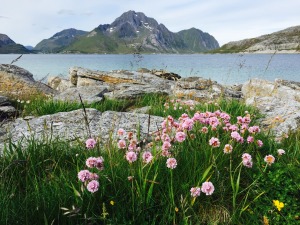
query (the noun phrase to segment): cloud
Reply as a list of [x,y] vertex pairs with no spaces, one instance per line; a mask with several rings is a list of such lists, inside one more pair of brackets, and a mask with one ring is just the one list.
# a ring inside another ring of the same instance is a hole
[[66,15],[73,16],[77,14],[72,10],[62,9],[58,11],[57,14],[62,15]]
[[0,19],[10,19],[8,17],[4,16],[0,16]]

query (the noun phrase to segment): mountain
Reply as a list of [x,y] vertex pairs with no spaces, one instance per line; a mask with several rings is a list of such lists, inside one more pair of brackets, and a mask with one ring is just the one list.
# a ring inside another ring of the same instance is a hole
[[29,45],[23,47],[25,47],[25,48],[31,51],[35,48],[34,47]]
[[31,52],[22,45],[18,44],[17,44],[6,35],[4,34],[0,34],[0,54],[8,54],[15,53],[22,54],[29,53]]
[[194,28],[190,28],[192,29],[185,30],[178,32],[178,34],[184,41],[185,45],[188,46],[189,49],[191,49],[196,52],[203,52],[211,49],[215,49],[219,48],[219,45],[217,41],[214,37],[207,33],[201,31],[201,30]]
[[291,27],[280,31],[269,34],[254,38],[246,39],[240,41],[230,42],[224,45],[220,48],[213,51],[213,52],[218,53],[227,53],[250,52],[257,52],[280,51],[289,51],[300,52],[300,26],[294,26],[296,27]]
[[132,53],[136,52],[147,53],[196,53],[208,51],[219,47],[218,43],[214,37],[197,29],[194,28],[176,33],[169,31],[163,24],[159,24],[155,19],[146,16],[144,13],[132,11],[129,11],[124,13],[111,24],[102,24],[87,34],[77,38],[68,46],[60,50],[60,52],[69,53]]
[[71,29],[66,29],[53,35],[51,38],[47,39],[45,39],[40,42],[35,46],[34,50],[41,52],[47,53],[58,52],[62,49],[67,46],[77,38],[88,33],[88,32],[80,30],[75,30],[77,29],[69,28]]

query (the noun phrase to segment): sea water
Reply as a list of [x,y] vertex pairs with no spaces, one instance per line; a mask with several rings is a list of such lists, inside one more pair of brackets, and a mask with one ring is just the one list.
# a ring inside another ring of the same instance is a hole
[[[183,77],[192,76],[202,77],[216,81],[222,84],[240,84],[252,78],[259,78],[273,81],[277,78],[296,81],[300,81],[300,54],[194,54],[190,55],[174,54],[130,55],[104,55],[92,54],[88,55],[82,54],[25,54],[13,64],[21,67],[31,72],[36,80],[41,80],[46,81],[48,76],[58,76],[67,77],[69,68],[74,66],[81,67],[93,70],[105,71],[118,70],[137,70],[138,68],[157,69],[162,69],[176,73]],[[14,54],[0,55],[0,64],[8,64],[21,55]]]

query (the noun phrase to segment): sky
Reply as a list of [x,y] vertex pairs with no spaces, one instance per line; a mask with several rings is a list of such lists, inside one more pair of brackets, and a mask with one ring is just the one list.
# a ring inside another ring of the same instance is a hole
[[101,24],[110,24],[123,13],[127,11],[132,10],[145,13],[146,16],[156,19],[158,23],[164,24],[170,31],[175,32],[194,27],[210,34],[214,36],[220,45],[233,41],[241,40],[247,38],[251,38],[281,30],[293,26],[300,25],[300,0],[191,0],[91,0],[0,0],[2,3],[0,9],[0,33],[8,35],[15,42],[21,44],[34,46],[42,40],[49,38],[59,31],[70,28],[88,31],[92,30]]

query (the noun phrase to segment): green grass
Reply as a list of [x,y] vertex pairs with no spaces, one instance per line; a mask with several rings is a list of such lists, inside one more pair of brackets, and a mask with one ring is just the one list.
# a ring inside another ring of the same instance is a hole
[[[202,133],[203,124],[197,122],[191,131],[185,131],[187,138],[183,143],[171,141],[172,146],[171,151],[172,157],[176,158],[178,165],[172,170],[166,167],[166,158],[161,156],[161,140],[155,141],[147,150],[151,151],[154,157],[153,162],[147,165],[141,160],[142,151],[138,156],[138,160],[130,164],[124,159],[126,151],[118,149],[116,144],[118,140],[112,138],[106,145],[87,150],[83,139],[71,144],[61,140],[23,140],[18,144],[9,144],[0,160],[0,224],[148,224],[262,224],[264,216],[268,218],[271,224],[297,224],[300,210],[299,203],[300,189],[299,185],[300,151],[300,132],[292,134],[281,143],[277,143],[272,136],[262,132],[254,135],[255,140],[261,139],[264,144],[260,149],[255,143],[239,143],[232,140],[229,133],[223,130],[223,125],[213,129],[208,125],[208,133]],[[221,100],[216,103],[205,103],[193,106],[188,106],[170,99],[164,96],[146,95],[133,102],[119,103],[126,110],[151,105],[150,114],[165,116],[171,115],[176,119],[186,112],[191,118],[195,112],[227,112],[231,117],[231,124],[237,123],[236,117],[250,114],[252,120],[249,126],[256,125],[261,117],[256,109],[246,106],[242,102]],[[87,191],[85,185],[77,179],[77,173],[83,169],[88,169],[99,174],[99,191],[93,194]],[[213,194],[207,196],[203,193],[195,199],[190,196],[190,189],[196,186],[200,187],[204,181],[211,181],[216,189]],[[104,158],[104,171],[86,168],[85,160],[91,156]],[[246,152],[251,154],[254,162],[252,169],[241,166],[241,155]],[[270,166],[265,167],[264,157],[269,154],[275,155],[276,161]],[[218,137],[222,145],[214,149],[208,144],[211,137]],[[273,204],[272,200],[278,200],[286,204],[280,213]],[[233,147],[232,154],[223,154],[223,146],[229,142]],[[53,108],[59,108],[48,103],[39,106],[47,113]],[[276,151],[281,147],[287,153],[279,157]],[[111,109],[113,104],[107,102],[103,110]],[[248,136],[247,130],[243,138]],[[172,139],[174,133],[169,133]],[[133,180],[127,180],[130,175]]]

